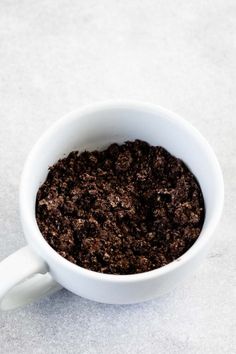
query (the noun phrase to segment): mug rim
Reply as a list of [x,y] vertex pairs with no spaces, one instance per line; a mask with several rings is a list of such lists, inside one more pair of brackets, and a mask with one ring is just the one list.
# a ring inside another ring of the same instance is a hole
[[[212,148],[208,142],[198,130],[193,125],[177,114],[167,109],[155,104],[130,100],[112,100],[108,101],[90,104],[68,113],[52,124],[40,137],[31,150],[26,160],[21,177],[19,199],[22,226],[27,223],[31,233],[30,237],[25,234],[26,239],[28,242],[28,237],[34,241],[30,244],[34,249],[44,260],[47,264],[47,256],[51,258],[57,263],[73,272],[76,272],[85,277],[92,278],[98,280],[113,282],[132,282],[141,281],[162,276],[184,265],[198,253],[202,250],[212,235],[214,230],[220,219],[223,207],[224,197],[224,185],[222,172],[216,156]],[[44,238],[39,229],[36,219],[31,217],[31,208],[26,202],[25,194],[27,190],[28,180],[27,176],[31,173],[31,162],[46,139],[58,128],[72,121],[80,119],[81,116],[91,113],[102,111],[105,109],[113,109],[111,110],[123,109],[136,110],[161,114],[167,116],[169,120],[176,121],[181,125],[203,145],[205,154],[207,154],[214,167],[214,174],[217,181],[217,190],[216,190],[218,202],[214,207],[213,214],[206,227],[202,229],[198,238],[190,248],[182,255],[178,258],[164,266],[146,272],[124,275],[101,273],[87,269],[72,263],[57,253],[48,243]],[[44,258],[38,251],[39,248],[48,255]]]

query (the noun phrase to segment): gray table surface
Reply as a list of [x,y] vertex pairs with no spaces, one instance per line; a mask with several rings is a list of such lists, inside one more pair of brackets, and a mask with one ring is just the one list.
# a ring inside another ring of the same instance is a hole
[[235,282],[236,234],[235,209],[236,187],[235,179],[236,167],[236,80],[236,0],[160,1],[153,0],[137,1],[94,0],[24,1],[0,1],[0,227],[0,261],[25,244],[19,218],[18,201],[19,180],[25,158],[36,140],[54,121],[67,112],[85,104],[108,99],[136,99],[160,104],[182,115],[199,129],[213,146],[219,158],[224,174],[226,192],[224,214],[215,235],[215,244],[195,276],[171,293],[147,303],[130,306],[115,306],[99,304],[76,296],[65,290],[19,310],[0,314],[0,353],[102,353],[168,353],[233,353],[236,349],[235,333],[236,329]]

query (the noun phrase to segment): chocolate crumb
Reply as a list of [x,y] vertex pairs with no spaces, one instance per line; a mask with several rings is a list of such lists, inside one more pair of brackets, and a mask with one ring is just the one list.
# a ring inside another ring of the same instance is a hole
[[190,248],[199,236],[203,225],[205,212],[203,196],[199,185],[196,179],[184,163],[161,147],[154,147],[143,141],[137,140],[127,142],[121,145],[114,143],[105,150],[79,153],[75,151],[51,166],[46,180],[38,190],[36,202],[36,217],[39,228],[47,242],[63,257],[77,265],[98,272],[113,274],[131,274],[145,272],[161,267],[178,258]]

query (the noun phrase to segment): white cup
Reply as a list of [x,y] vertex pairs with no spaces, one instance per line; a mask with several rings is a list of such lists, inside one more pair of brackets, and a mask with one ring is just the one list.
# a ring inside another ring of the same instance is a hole
[[[30,302],[42,296],[53,292],[63,287],[80,296],[99,302],[114,304],[124,304],[135,303],[151,299],[171,290],[189,275],[193,273],[206,254],[213,239],[213,232],[219,220],[222,211],[224,191],[222,173],[212,148],[199,132],[187,122],[175,114],[163,108],[150,104],[131,102],[108,102],[87,107],[68,114],[53,125],[38,141],[29,155],[23,170],[20,188],[20,211],[22,224],[26,240],[28,245],[19,250],[0,263],[0,303],[1,309],[12,309]],[[171,153],[185,162],[197,178],[202,190],[205,202],[206,212],[203,228],[199,237],[192,247],[182,256],[169,264],[158,269],[143,273],[131,275],[115,275],[99,273],[85,269],[69,262],[52,249],[43,237],[38,228],[35,216],[35,205],[36,195],[39,187],[44,181],[48,172],[48,167],[73,150],[85,150],[102,149],[114,142],[123,143],[125,140],[143,139],[153,145],[161,145]]]

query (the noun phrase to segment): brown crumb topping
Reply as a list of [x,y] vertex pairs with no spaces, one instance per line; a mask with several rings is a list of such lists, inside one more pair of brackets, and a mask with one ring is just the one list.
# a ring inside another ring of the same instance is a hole
[[154,147],[143,141],[135,140],[119,145],[115,143],[103,151],[81,152],[72,152],[65,158],[60,160],[51,167],[46,180],[39,189],[36,202],[36,217],[39,228],[47,242],[62,256],[80,266],[98,272],[114,274],[131,274],[149,271],[165,265],[179,257],[189,249],[199,236],[204,220],[204,203],[201,191],[196,179],[184,163],[161,147]]

